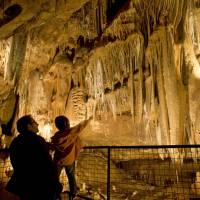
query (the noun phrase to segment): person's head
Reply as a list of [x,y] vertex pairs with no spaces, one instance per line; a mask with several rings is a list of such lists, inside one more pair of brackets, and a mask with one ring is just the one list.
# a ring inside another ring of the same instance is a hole
[[68,118],[64,116],[61,115],[61,116],[56,117],[55,120],[55,124],[57,128],[61,131],[68,130],[70,127],[70,123]]
[[22,117],[17,121],[17,129],[19,133],[23,133],[30,132],[37,133],[39,131],[38,128],[38,123],[33,119],[31,115],[26,115]]

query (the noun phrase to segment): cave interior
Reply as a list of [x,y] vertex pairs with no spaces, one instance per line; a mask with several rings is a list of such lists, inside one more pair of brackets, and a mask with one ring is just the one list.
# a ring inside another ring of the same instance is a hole
[[[16,128],[16,121],[23,115],[31,114],[39,125],[39,134],[49,141],[56,129],[54,123],[55,116],[64,115],[68,117],[72,127],[92,116],[92,120],[80,135],[86,146],[126,146],[149,145],[187,145],[200,144],[200,6],[200,0],[49,0],[0,0],[0,142],[0,149],[8,148],[12,139],[18,135]],[[116,164],[126,168],[130,165],[124,155],[124,160]],[[195,170],[195,177],[200,178],[198,166]],[[142,173],[141,167],[135,163],[138,173]],[[134,160],[129,160],[134,166]]]

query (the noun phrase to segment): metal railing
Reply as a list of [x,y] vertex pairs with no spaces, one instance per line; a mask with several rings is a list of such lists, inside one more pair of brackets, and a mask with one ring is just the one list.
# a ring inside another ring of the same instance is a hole
[[82,189],[92,194],[91,197],[95,199],[111,199],[115,200],[134,199],[143,200],[148,199],[187,199],[185,200],[194,199],[200,199],[200,145],[176,145],[170,146],[167,145],[163,146],[112,146],[90,147],[85,147],[83,152],[80,155],[77,164],[76,173],[79,185],[83,187]]
[[[200,145],[166,145],[162,146],[99,146],[85,147],[80,154],[76,164],[76,176],[81,195],[93,199],[132,200],[130,199],[139,200],[155,200],[162,199],[181,200],[200,199]],[[12,169],[9,162],[9,159],[3,159],[2,152],[0,154],[0,180],[1,184],[6,184],[11,174]],[[63,170],[60,177],[61,181],[64,185],[64,191],[68,190],[68,183],[67,178]]]

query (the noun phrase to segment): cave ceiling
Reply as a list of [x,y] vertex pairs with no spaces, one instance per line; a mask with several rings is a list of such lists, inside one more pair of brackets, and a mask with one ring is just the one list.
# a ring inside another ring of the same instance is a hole
[[93,119],[82,135],[86,143],[90,145],[112,145],[165,144],[195,144],[200,142],[200,27],[199,23],[200,17],[200,0],[90,0],[0,0],[0,123],[7,127],[5,131],[1,130],[0,139],[2,144],[7,145],[3,141],[16,135],[15,124],[17,119],[24,114],[31,114],[39,122],[40,134],[49,140],[55,128],[53,124],[56,115],[65,115],[69,117],[72,126],[93,115]]

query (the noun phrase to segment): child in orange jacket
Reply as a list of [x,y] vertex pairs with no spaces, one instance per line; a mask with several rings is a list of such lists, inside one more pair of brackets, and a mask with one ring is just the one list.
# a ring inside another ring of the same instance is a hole
[[74,173],[75,161],[82,147],[82,143],[80,137],[79,138],[79,133],[83,130],[90,120],[90,119],[86,120],[74,127],[70,128],[70,124],[68,118],[64,116],[57,116],[55,120],[55,124],[59,131],[56,132],[52,138],[51,136],[51,143],[53,147],[55,150],[54,157],[53,159],[57,166],[58,174],[59,177],[63,166],[65,169],[65,171],[68,177],[69,184],[70,188],[70,194],[72,200],[76,195],[77,191],[77,186],[75,177]]

